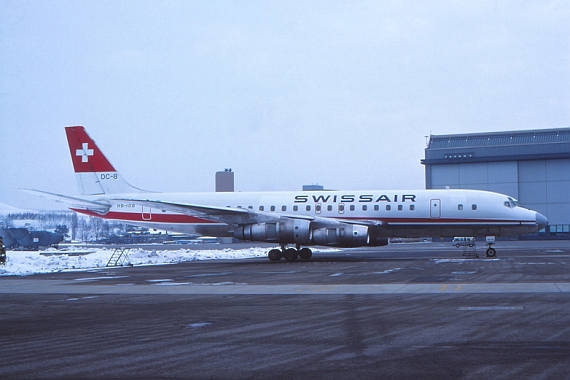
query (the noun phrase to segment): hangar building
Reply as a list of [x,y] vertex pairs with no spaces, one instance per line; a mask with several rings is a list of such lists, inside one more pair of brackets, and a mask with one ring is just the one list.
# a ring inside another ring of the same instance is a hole
[[534,235],[539,238],[570,239],[570,128],[446,135],[431,135],[425,152],[425,159],[421,160],[425,167],[426,189],[456,188],[486,190],[507,194],[518,199],[522,206],[541,212],[549,219],[549,228]]

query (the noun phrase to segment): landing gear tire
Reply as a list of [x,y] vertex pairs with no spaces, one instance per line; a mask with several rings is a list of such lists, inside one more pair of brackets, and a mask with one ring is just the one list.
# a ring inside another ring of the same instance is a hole
[[274,261],[275,262],[280,261],[282,257],[282,252],[279,250],[277,249],[273,249],[268,252],[268,257],[270,261]]
[[303,260],[309,260],[312,256],[312,251],[308,248],[301,248],[303,249],[299,250],[299,257]]
[[283,256],[285,257],[286,261],[292,262],[297,260],[298,256],[298,251],[292,248],[286,249]]
[[495,257],[496,255],[496,250],[493,248],[488,248],[486,252],[486,256],[489,257]]

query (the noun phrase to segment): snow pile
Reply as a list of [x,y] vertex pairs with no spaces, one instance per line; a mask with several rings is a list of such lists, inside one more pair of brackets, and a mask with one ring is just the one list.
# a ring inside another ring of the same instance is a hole
[[[98,249],[79,248],[69,252],[52,249],[40,252],[34,251],[8,251],[6,264],[0,266],[0,275],[28,275],[32,274],[58,272],[66,270],[81,270],[105,267],[113,253],[113,249]],[[149,250],[134,249],[127,253],[133,265],[157,265],[200,260],[229,259],[237,259],[261,257],[267,257],[267,248],[254,248],[235,250],[231,249],[215,250],[192,250],[188,249],[172,250]]]

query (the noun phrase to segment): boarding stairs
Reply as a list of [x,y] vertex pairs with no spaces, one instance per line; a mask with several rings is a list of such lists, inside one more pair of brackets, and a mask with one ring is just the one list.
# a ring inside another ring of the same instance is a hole
[[110,258],[106,266],[107,267],[128,266],[132,266],[132,264],[128,255],[130,248],[126,248],[122,247],[123,248],[118,248],[114,249],[113,253]]
[[474,240],[472,245],[466,244],[463,247],[463,256],[467,258],[479,258],[479,256],[476,251],[476,243]]

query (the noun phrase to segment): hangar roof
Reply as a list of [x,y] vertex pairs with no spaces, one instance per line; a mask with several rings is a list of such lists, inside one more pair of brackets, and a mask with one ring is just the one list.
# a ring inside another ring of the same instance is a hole
[[480,133],[447,135],[431,135],[428,148],[429,149],[464,147],[496,146],[509,145],[519,145],[564,142],[570,142],[570,128],[562,128],[560,129],[528,130],[524,131],[495,132],[491,133]]
[[495,161],[570,158],[570,128],[558,128],[556,129],[547,129],[516,131],[480,133],[445,135],[432,135],[425,151],[425,158],[421,164],[433,164],[454,163],[458,161],[469,162],[482,162]]

